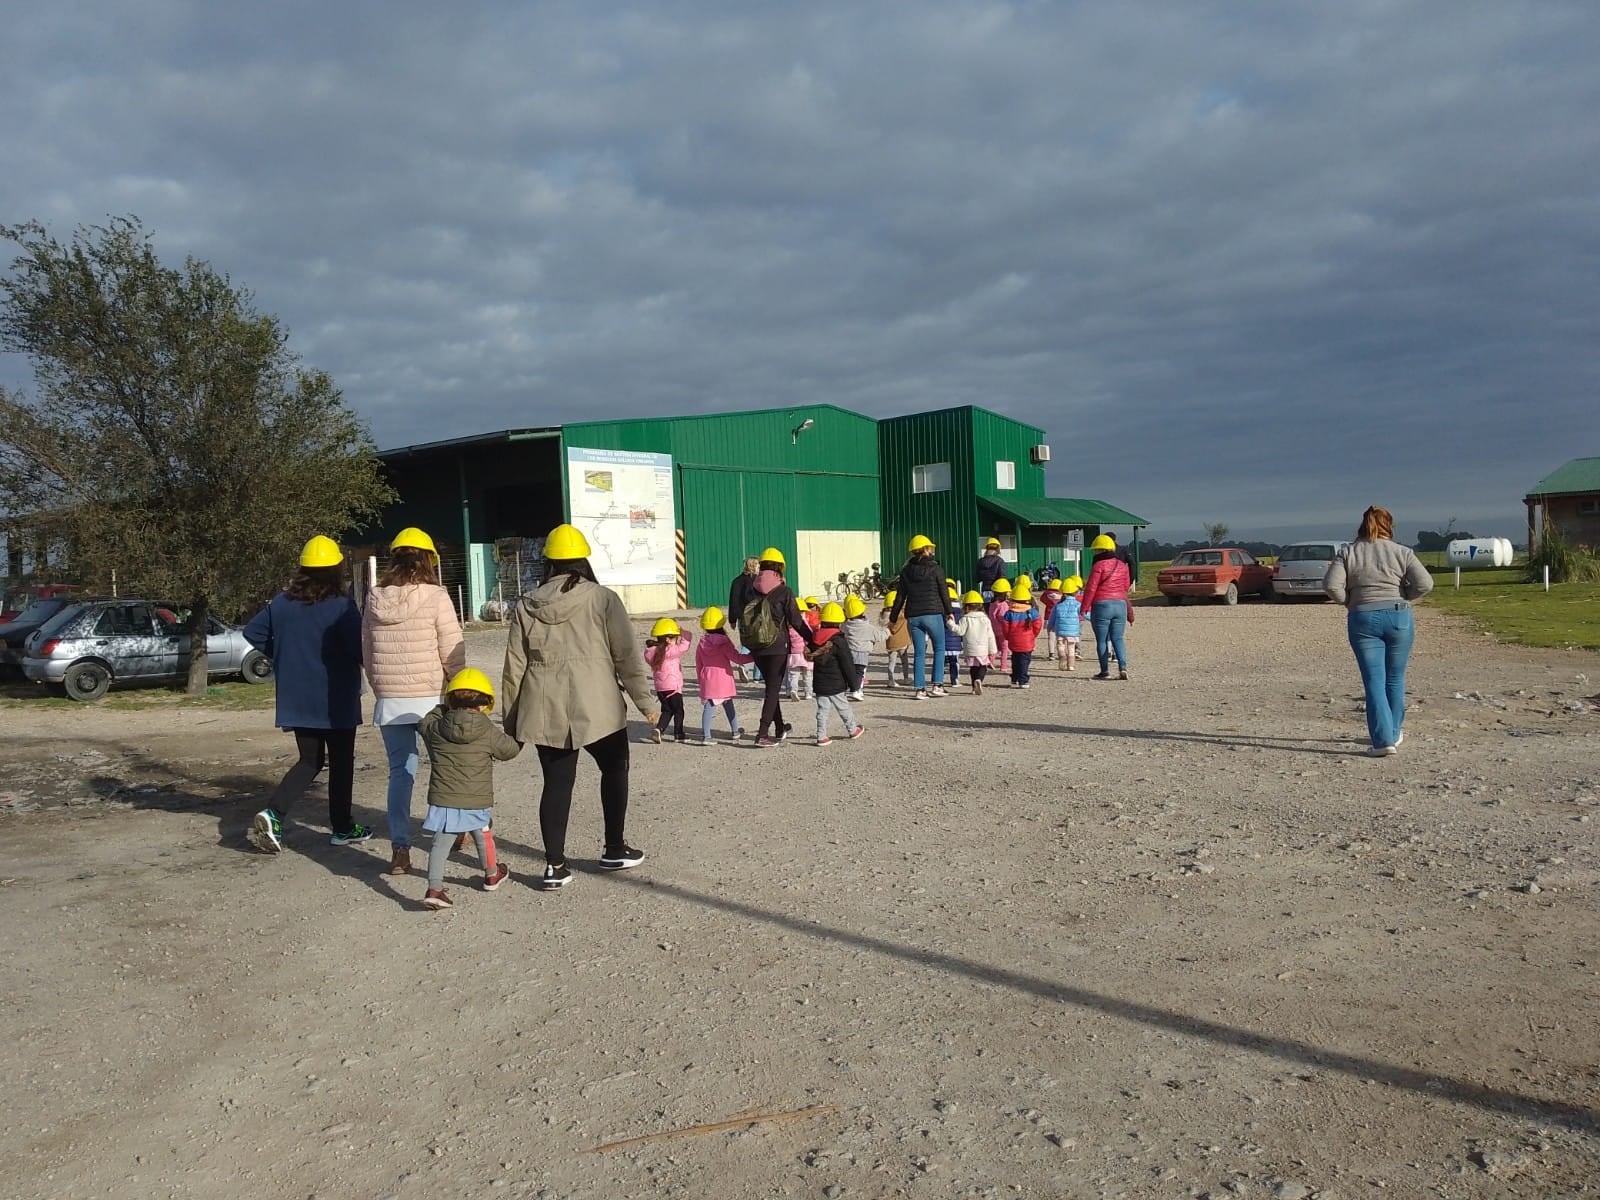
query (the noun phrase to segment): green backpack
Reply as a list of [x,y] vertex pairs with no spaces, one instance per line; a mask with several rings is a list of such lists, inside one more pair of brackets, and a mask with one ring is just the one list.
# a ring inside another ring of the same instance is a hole
[[752,650],[767,650],[778,642],[781,628],[774,612],[771,597],[757,594],[748,602],[740,615],[739,630],[746,646]]

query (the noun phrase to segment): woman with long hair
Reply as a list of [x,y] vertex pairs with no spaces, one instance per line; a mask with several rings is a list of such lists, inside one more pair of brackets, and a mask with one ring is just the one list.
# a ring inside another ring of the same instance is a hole
[[1129,612],[1128,598],[1134,583],[1130,565],[1119,555],[1115,540],[1108,534],[1101,534],[1092,541],[1093,563],[1083,590],[1081,609],[1089,618],[1096,639],[1099,673],[1093,677],[1102,681],[1110,679],[1110,663],[1113,652],[1117,661],[1119,680],[1129,680],[1129,660],[1125,640]]
[[466,667],[466,652],[459,620],[446,590],[439,583],[437,550],[430,536],[413,526],[401,531],[391,543],[389,562],[376,587],[369,591],[362,617],[363,662],[375,697],[373,720],[382,737],[388,764],[387,829],[392,851],[389,875],[405,875],[410,871],[411,801],[419,763],[418,723],[438,705],[445,682]]
[[1373,505],[1364,512],[1356,537],[1331,563],[1323,581],[1328,597],[1347,607],[1347,633],[1362,678],[1371,758],[1396,754],[1403,740],[1406,670],[1414,639],[1412,604],[1433,589],[1433,579],[1411,548],[1393,541],[1393,519],[1389,510]]
[[590,547],[580,530],[565,524],[555,528],[546,540],[544,582],[522,598],[512,612],[502,685],[504,729],[520,743],[535,745],[541,769],[540,824],[547,866],[538,886],[545,890],[558,890],[572,878],[564,848],[580,750],[587,752],[599,767],[605,842],[598,866],[609,871],[637,866],[645,856],[624,841],[629,791],[629,749],[624,691],[652,726],[660,718],[650,678],[632,625],[618,595],[598,584],[589,561]]
[[317,535],[304,544],[298,569],[287,587],[247,624],[243,632],[248,643],[273,661],[276,684],[276,724],[294,736],[299,758],[275,789],[269,805],[254,816],[249,839],[261,851],[274,854],[282,850],[283,822],[325,764],[328,770],[329,822],[334,846],[366,842],[372,830],[354,822],[352,807],[355,734],[361,722],[361,616],[345,589],[343,554],[333,539]]

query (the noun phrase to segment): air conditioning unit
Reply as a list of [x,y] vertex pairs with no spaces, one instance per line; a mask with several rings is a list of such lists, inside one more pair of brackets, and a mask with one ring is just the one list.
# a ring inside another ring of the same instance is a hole
[[1042,444],[1034,446],[1030,450],[1030,459],[1032,463],[1037,464],[1049,463],[1051,456],[1050,446]]

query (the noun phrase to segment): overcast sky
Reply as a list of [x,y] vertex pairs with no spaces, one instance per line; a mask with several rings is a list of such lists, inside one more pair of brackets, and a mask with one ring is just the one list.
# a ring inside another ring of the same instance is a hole
[[972,402],[1045,426],[1054,449],[1050,493],[1104,498],[1146,516],[1163,537],[1198,536],[1202,520],[1229,521],[1237,535],[1346,530],[1371,501],[1394,508],[1401,531],[1458,523],[1517,537],[1527,488],[1568,458],[1600,451],[1600,2],[1441,0],[1043,2],[686,0],[656,3],[223,3],[87,0],[35,7],[7,24],[0,60],[0,222],[40,219],[65,237],[76,224],[136,213],[166,255],[207,257],[284,319],[305,359],[330,372],[385,446],[572,419],[831,402],[879,416]]

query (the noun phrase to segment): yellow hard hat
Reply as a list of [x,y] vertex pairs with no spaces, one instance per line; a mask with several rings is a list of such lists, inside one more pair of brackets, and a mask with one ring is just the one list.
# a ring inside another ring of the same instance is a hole
[[1002,577],[996,580],[992,586],[992,592],[999,594],[1007,594],[1012,590],[1012,586],[1008,580]]
[[1018,580],[1011,593],[1013,600],[1018,601],[1023,601],[1031,599],[1031,586],[1027,577],[1023,576]]
[[454,675],[448,682],[446,692],[466,690],[478,692],[490,697],[492,702],[495,692],[493,684],[485,673],[475,668],[465,668]]
[[952,578],[947,577],[946,580],[947,587],[954,588],[956,585],[956,581]]
[[810,606],[806,598],[798,597],[796,599],[796,607],[802,612],[807,611]]
[[819,604],[818,598],[809,594],[804,599],[804,607],[808,609],[816,608]]
[[1091,542],[1090,549],[1095,552],[1112,551],[1116,549],[1116,544],[1114,539],[1110,536],[1106,534],[1101,534]]
[[321,568],[337,566],[343,562],[343,555],[338,545],[331,538],[318,534],[306,542],[300,555],[299,565],[308,568]]
[[1063,580],[1059,578],[1054,578],[1049,581],[1047,585],[1047,590],[1054,590],[1058,591],[1062,589]]
[[402,530],[393,540],[390,547],[391,552],[403,548],[410,548],[424,550],[437,556],[438,553],[435,544],[429,535],[418,527],[409,527]]
[[581,531],[569,524],[562,524],[555,527],[547,537],[545,545],[545,558],[559,561],[585,559],[591,555],[590,545]]
[[786,567],[786,559],[783,553],[775,547],[769,547],[760,554],[760,561],[765,562],[773,562]]
[[962,599],[962,604],[967,605],[982,604],[983,600],[981,594],[976,591],[968,591]]
[[717,606],[712,606],[707,608],[701,617],[700,624],[702,630],[709,632],[723,628],[726,623],[725,613]]
[[991,548],[996,549],[1002,548],[999,539],[991,538],[986,541],[985,548],[987,549]]
[[829,602],[822,607],[820,616],[823,624],[842,624],[846,618],[844,608],[836,602]]
[[959,595],[956,587],[952,585],[947,588],[947,595],[950,600],[957,600]]
[[866,611],[866,605],[859,595],[852,593],[847,596],[844,605],[844,611],[847,618],[852,619],[862,616]]
[[897,599],[897,591],[892,589],[885,594],[884,603],[886,609],[893,607]]
[[1081,577],[1077,575],[1073,575],[1063,582],[1063,590],[1068,594],[1072,594],[1082,590],[1084,583]]
[[658,637],[681,634],[681,629],[678,623],[672,618],[661,618],[656,621],[652,627],[651,632],[651,637]]
[[927,548],[931,548],[935,545],[932,540],[922,534],[917,534],[910,539],[908,550],[909,553],[915,553]]

